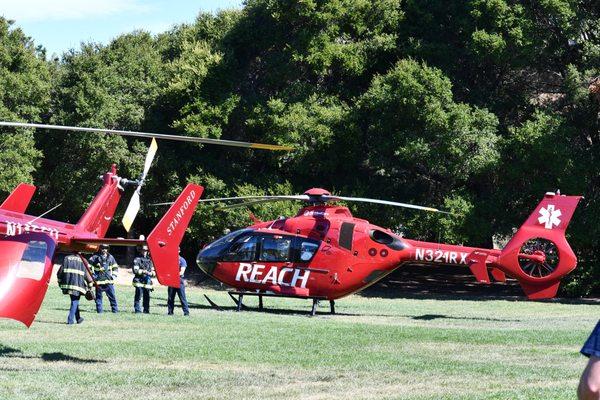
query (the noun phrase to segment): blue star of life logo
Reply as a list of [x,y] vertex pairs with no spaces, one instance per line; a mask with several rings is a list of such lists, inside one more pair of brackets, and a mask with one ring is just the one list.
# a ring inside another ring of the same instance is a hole
[[546,208],[542,207],[539,212],[541,214],[537,221],[541,224],[544,224],[545,229],[552,229],[554,225],[558,226],[561,221],[559,218],[563,213],[558,209],[555,210],[555,205],[549,204]]

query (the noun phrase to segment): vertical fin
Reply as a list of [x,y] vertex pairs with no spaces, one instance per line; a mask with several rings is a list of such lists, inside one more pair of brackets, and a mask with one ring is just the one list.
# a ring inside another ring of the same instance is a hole
[[28,206],[36,189],[35,185],[20,183],[13,191],[4,201],[0,206],[0,209],[21,213],[25,213]]
[[[559,287],[560,279],[572,271],[577,266],[577,257],[566,240],[565,231],[581,198],[580,196],[568,196],[552,193],[547,193],[533,212],[504,248],[492,265],[512,277],[518,280],[529,299],[538,299],[554,297]],[[538,270],[523,267],[530,260],[530,265]]]
[[76,225],[77,229],[96,234],[99,237],[104,237],[112,220],[121,196],[121,190],[118,183],[116,165],[113,164],[110,171],[103,175],[103,179],[104,185],[94,199]]
[[559,281],[538,285],[532,285],[528,283],[524,282],[520,282],[521,287],[529,299],[534,300],[552,298],[556,296],[560,283]]
[[179,246],[188,225],[193,215],[204,188],[196,184],[188,184],[171,207],[165,214],[147,238],[147,242],[158,280],[161,284],[173,287],[178,288],[180,284],[178,256]]

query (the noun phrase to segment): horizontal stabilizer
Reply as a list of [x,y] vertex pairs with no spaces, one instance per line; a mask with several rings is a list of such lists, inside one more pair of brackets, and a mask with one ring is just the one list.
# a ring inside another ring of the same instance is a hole
[[506,282],[506,275],[504,272],[497,268],[492,268],[491,271],[491,273],[494,279],[499,282]]
[[19,213],[25,213],[28,206],[36,189],[35,185],[20,183],[8,197],[4,201],[0,206],[0,209],[5,210],[11,211]]
[[476,250],[469,254],[467,258],[467,262],[471,271],[475,277],[479,282],[486,283],[490,283],[490,279],[488,274],[486,261],[488,256],[488,254],[484,252]]
[[111,246],[141,246],[146,244],[146,241],[141,239],[110,238],[94,238],[74,237],[71,242],[80,244],[93,245],[107,244]]

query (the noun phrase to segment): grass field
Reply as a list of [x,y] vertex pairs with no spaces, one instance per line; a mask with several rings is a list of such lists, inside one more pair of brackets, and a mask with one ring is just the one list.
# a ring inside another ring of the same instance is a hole
[[310,307],[309,301],[266,299],[266,305],[284,307],[284,311],[254,312],[217,311],[208,308],[201,294],[206,293],[218,304],[232,306],[231,300],[221,291],[187,288],[193,306],[190,317],[166,316],[166,290],[161,287],[155,291],[150,315],[132,315],[133,288],[124,286],[116,287],[122,313],[96,315],[91,302],[84,302],[82,309],[85,323],[69,327],[65,323],[69,301],[55,286],[51,286],[41,311],[30,330],[13,321],[0,321],[0,399],[192,399],[196,398],[357,399],[574,399],[578,378],[586,360],[578,354],[579,348],[600,316],[600,304],[568,304],[497,300],[483,301],[350,297],[337,302],[337,316],[327,315],[328,303],[319,308],[323,313],[314,318],[305,316]]

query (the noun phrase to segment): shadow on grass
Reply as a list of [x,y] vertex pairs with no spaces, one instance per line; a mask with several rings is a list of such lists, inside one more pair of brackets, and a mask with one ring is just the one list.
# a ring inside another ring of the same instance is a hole
[[[512,319],[477,317],[466,317],[452,316],[440,314],[408,315],[400,315],[392,313],[388,314],[352,313],[336,311],[334,315],[327,311],[321,311],[317,310],[316,316],[333,316],[378,317],[392,317],[390,318],[403,317],[415,320],[420,320],[429,321],[439,319],[472,320],[502,322],[521,322],[517,319]],[[258,312],[275,315],[289,315],[310,316],[310,304],[304,309],[268,308],[266,301],[262,311],[258,307],[243,305],[241,312]],[[205,305],[196,303],[189,303],[189,309],[218,310],[210,305]],[[219,304],[220,311],[237,312],[237,305],[223,306]],[[166,307],[166,303],[157,305]],[[167,301],[163,297],[157,299]],[[176,304],[176,310],[178,308]]]
[[[106,363],[106,360],[86,359],[68,355],[61,352],[43,353],[39,356],[35,356],[23,354],[22,350],[14,348],[7,346],[0,345],[0,361],[3,358],[11,358],[34,359],[38,358],[46,362],[66,361],[69,362],[85,364]],[[1,366],[0,370],[2,370]]]
[[426,314],[418,316],[410,316],[411,319],[429,321],[439,319],[467,320],[493,321],[498,322],[521,322],[521,320],[512,319],[492,318],[470,317],[461,317],[451,316],[439,314]]
[[[28,358],[32,358],[34,357],[25,356],[21,357],[22,353],[22,351],[21,350],[6,346],[0,345],[0,358],[3,357],[15,357]],[[14,354],[19,354],[17,355]]]
[[48,362],[65,361],[77,363],[87,364],[100,363],[106,363],[106,360],[88,359],[80,358],[72,356],[59,352],[54,352],[52,353],[42,353],[40,358],[44,361]]
[[[505,282],[494,282],[487,284],[476,282],[474,277],[464,268],[448,266],[431,266],[409,265],[400,268],[381,281],[356,294],[368,298],[428,299],[448,301],[453,300],[488,301],[498,300],[513,301],[528,301],[517,281],[509,279]],[[564,298],[557,298],[544,300],[535,300],[539,302],[546,302],[564,304],[600,304],[600,299]]]
[[36,320],[35,323],[37,324],[41,323],[42,324],[48,324],[61,325],[65,325],[65,322],[52,321],[40,320]]
[[[248,306],[244,304],[241,312],[257,312],[276,315],[289,315],[310,316],[310,312],[312,304],[310,302],[305,309],[296,309],[269,307],[267,302],[265,301],[264,306],[262,310],[255,306]],[[189,309],[200,309],[220,311],[237,312],[237,305],[224,306],[218,303],[219,309],[207,304],[207,305],[195,303],[189,303]],[[381,314],[363,314],[339,312],[332,314],[328,311],[320,311],[317,309],[316,315],[321,316],[372,316],[391,317],[396,315],[389,314],[385,315]],[[329,309],[329,304],[326,308]]]

